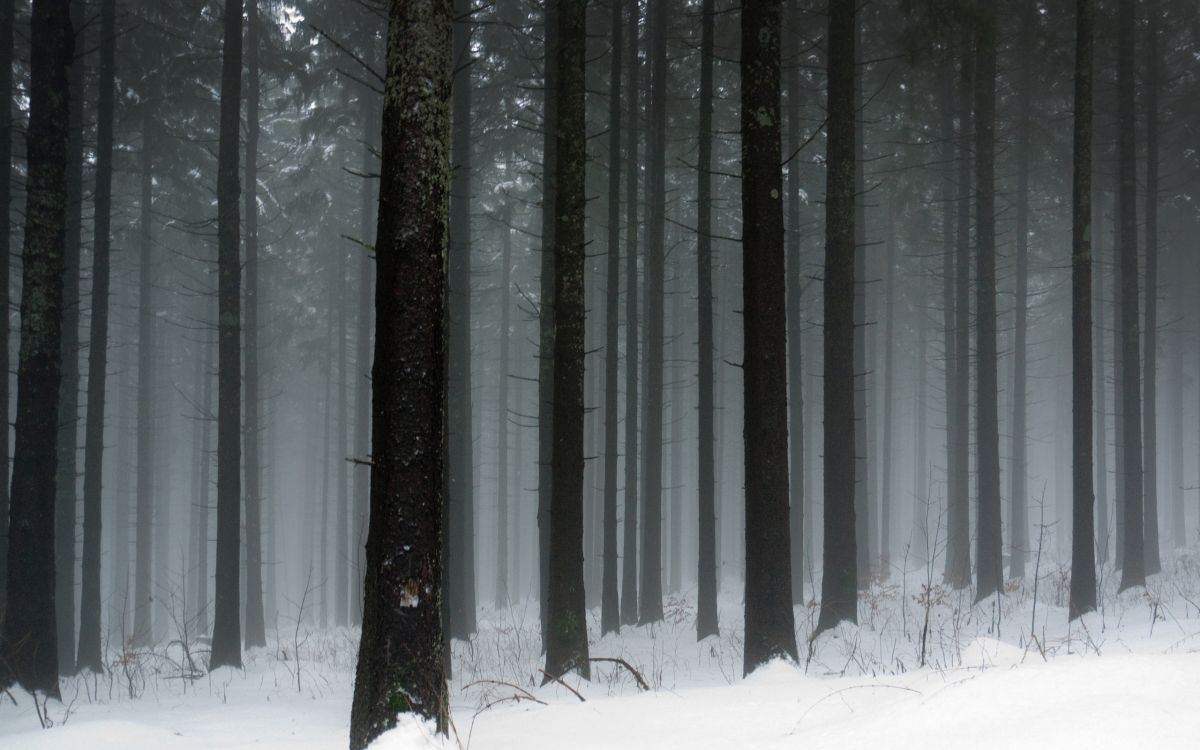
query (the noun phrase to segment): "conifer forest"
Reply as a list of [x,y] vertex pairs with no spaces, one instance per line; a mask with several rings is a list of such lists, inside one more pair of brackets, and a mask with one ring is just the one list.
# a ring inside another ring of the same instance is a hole
[[1200,724],[1200,0],[0,0],[0,349],[0,750],[458,749],[603,750],[849,748],[1196,748]]

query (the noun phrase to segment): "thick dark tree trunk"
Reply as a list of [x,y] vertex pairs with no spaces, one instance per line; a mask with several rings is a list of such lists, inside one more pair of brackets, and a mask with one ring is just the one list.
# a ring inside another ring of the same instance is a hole
[[1025,560],[1029,550],[1027,535],[1027,438],[1026,434],[1028,265],[1029,244],[1028,236],[1031,111],[1033,84],[1032,74],[1034,59],[1032,44],[1037,17],[1035,8],[1028,6],[1021,11],[1021,38],[1025,46],[1020,62],[1017,147],[1016,238],[1013,363],[1012,386],[1010,505],[1009,532],[1010,578],[1023,578],[1025,574]]
[[585,184],[586,146],[585,113],[585,0],[558,0],[557,29],[557,94],[551,116],[557,143],[554,251],[555,258],[554,423],[550,549],[546,635],[546,679],[573,671],[585,678],[590,677],[583,569],[583,453],[585,306]]
[[788,395],[789,484],[792,604],[804,604],[804,461],[802,340],[801,299],[802,274],[801,269],[801,183],[800,168],[803,160],[799,159],[801,103],[800,48],[801,30],[799,26],[802,10],[798,0],[792,0],[788,5],[787,139],[787,182],[786,295]]
[[1093,372],[1092,343],[1093,339],[1091,287],[1092,280],[1091,227],[1092,110],[1093,0],[1076,0],[1076,35],[1072,206],[1072,254],[1073,458],[1072,569],[1069,618],[1073,619],[1096,608],[1096,588],[1093,507]]
[[68,78],[74,49],[69,0],[35,0],[32,7],[25,227],[22,257],[21,340],[17,376],[17,408],[9,525],[7,605],[0,647],[0,685],[18,684],[28,690],[39,690],[56,697],[59,693],[55,606],[54,540],[56,449],[61,373],[61,329],[63,298],[64,245],[67,216],[67,152],[70,93]]
[[[13,77],[12,73],[15,0],[0,0],[0,94],[4,103],[0,108],[0,214],[0,310],[10,309],[11,223],[12,140]],[[10,315],[0,315],[0,511],[0,624],[4,620],[7,603],[7,568],[9,528],[9,429]]]
[[102,0],[100,8],[100,48],[96,146],[96,179],[94,204],[94,231],[85,438],[83,494],[83,530],[80,621],[77,665],[80,670],[104,671],[101,641],[101,593],[100,589],[104,430],[106,399],[112,197],[115,58],[115,0]]
[[792,597],[789,507],[785,259],[781,167],[781,50],[782,0],[747,0],[742,11],[741,95],[744,324],[745,547],[746,560],[744,673],[748,674],[775,657],[797,658]]
[[552,461],[554,434],[553,412],[554,344],[555,329],[554,306],[554,249],[557,143],[552,114],[555,110],[557,93],[557,26],[558,4],[556,0],[545,2],[544,22],[543,143],[539,316],[538,383],[538,497],[537,507],[539,608],[544,649],[547,641],[547,612],[549,569],[552,484]]
[[638,493],[638,378],[639,356],[638,307],[638,224],[639,124],[640,64],[638,50],[640,7],[638,0],[629,0],[629,51],[628,66],[629,74],[627,124],[626,169],[626,347],[625,352],[626,364],[625,453],[620,625],[632,625],[637,623],[638,597],[637,593]]
[[994,9],[987,0],[980,0],[975,54],[976,66],[974,92],[975,109],[976,205],[976,257],[977,395],[976,410],[978,493],[976,537],[976,602],[1003,589],[1002,538],[998,415],[995,214],[995,96],[997,23]]
[[951,473],[947,486],[947,540],[945,582],[956,589],[966,588],[970,583],[971,572],[970,543],[969,481],[970,335],[970,204],[971,145],[969,135],[972,126],[971,85],[973,74],[972,36],[965,34],[960,45],[961,63],[958,110],[957,199],[955,283],[954,403],[948,418],[955,423],[951,431],[954,457],[950,467]]
[[1136,91],[1134,56],[1136,25],[1135,0],[1120,0],[1118,8],[1118,65],[1117,86],[1118,108],[1118,179],[1120,278],[1121,390],[1122,441],[1124,452],[1122,571],[1120,591],[1145,584],[1145,561],[1143,541],[1143,489],[1141,399],[1139,315],[1139,284],[1137,239],[1135,99]]
[[619,312],[620,278],[620,194],[621,142],[623,26],[621,1],[611,0],[611,43],[609,99],[609,151],[606,297],[604,398],[603,561],[601,592],[601,634],[618,631],[620,626],[617,562],[617,508],[618,416]]
[[649,0],[651,82],[649,101],[650,138],[647,165],[648,185],[647,248],[645,424],[643,434],[645,455],[643,513],[639,602],[639,624],[662,621],[662,481],[664,320],[666,171],[667,77],[667,20],[670,0]]
[[1157,400],[1158,254],[1159,138],[1159,104],[1161,69],[1159,32],[1161,11],[1157,0],[1146,3],[1148,18],[1145,87],[1146,124],[1145,221],[1145,338],[1142,361],[1143,395],[1142,399],[1144,448],[1144,503],[1143,518],[1145,573],[1151,575],[1161,571],[1159,541],[1157,456]]
[[833,627],[843,621],[857,622],[856,480],[855,366],[855,198],[856,182],[855,113],[856,9],[852,3],[833,3],[829,14],[828,53],[826,179],[826,242],[824,280],[824,533],[821,607],[816,634]]
[[[362,634],[351,717],[350,748],[360,750],[397,723],[399,713],[415,713],[434,721],[439,732],[447,732],[449,701],[443,664],[441,609],[443,514],[445,499],[446,320],[448,231],[451,170],[449,140],[451,96],[453,7],[451,0],[392,0],[390,6],[383,125],[379,218],[376,245],[376,338],[373,368],[371,500]],[[429,83],[425,86],[402,86],[399,82],[412,76]]]
[[260,422],[258,321],[259,317],[257,156],[260,126],[259,9],[257,0],[246,0],[247,20],[246,48],[245,203],[245,253],[244,334],[245,364],[244,377],[245,421],[244,425],[245,519],[246,544],[245,549],[245,641],[248,648],[266,646],[263,597],[262,508],[260,453]]
[[[78,60],[71,68],[69,82],[71,102],[67,154],[67,219],[65,235],[61,345],[61,382],[59,392],[59,417],[57,447],[55,536],[56,609],[59,671],[63,676],[75,673],[75,626],[76,618],[75,595],[79,404],[79,326],[81,238],[82,232],[84,64]],[[71,24],[77,31],[77,47],[84,48],[84,12],[81,0],[71,0]]]
[[153,193],[154,123],[148,108],[143,110],[140,176],[137,348],[138,355],[137,400],[137,478],[135,524],[134,622],[132,635],[136,645],[146,645],[153,640],[152,594],[154,507],[153,469],[154,455],[154,434],[153,397],[154,333],[152,233],[151,229]]
[[719,633],[717,601],[716,504],[714,433],[714,374],[712,210],[713,82],[715,14],[715,0],[702,0],[699,123],[699,148],[697,214],[698,364],[698,501],[697,640]]
[[[1094,278],[1093,303],[1094,358],[1093,364],[1095,391],[1095,422],[1094,441],[1096,506],[1095,513],[1097,563],[1102,565],[1108,562],[1111,547],[1109,527],[1108,460],[1108,413],[1107,380],[1105,376],[1106,356],[1106,332],[1110,325],[1105,310],[1109,307],[1104,290],[1104,263],[1093,261]],[[1102,245],[1099,239],[1103,237],[1102,211],[1096,210],[1089,227],[1097,241],[1092,244],[1093,258],[1103,258]],[[1099,207],[1098,192],[1094,190],[1090,206]]]
[[210,667],[241,666],[241,651],[239,577],[241,479],[241,323],[239,225],[240,174],[239,170],[241,82],[242,66],[242,0],[225,0],[223,41],[217,188],[218,218],[218,341],[217,529],[214,621]]

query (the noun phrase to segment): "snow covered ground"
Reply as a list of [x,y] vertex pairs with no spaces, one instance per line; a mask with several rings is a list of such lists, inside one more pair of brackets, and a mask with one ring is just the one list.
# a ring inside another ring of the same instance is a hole
[[[844,626],[806,647],[816,607],[796,607],[801,663],[775,663],[742,680],[740,592],[727,587],[721,594],[722,636],[696,643],[691,595],[669,599],[665,623],[598,638],[598,611],[592,611],[592,657],[623,657],[652,687],[644,693],[623,665],[598,661],[590,684],[569,676],[581,699],[560,685],[541,686],[535,603],[482,614],[479,634],[470,644],[455,644],[452,696],[456,736],[447,742],[432,739],[422,724],[408,722],[376,743],[381,750],[420,748],[634,749],[783,748],[1019,748],[1200,748],[1200,559],[1195,552],[1169,557],[1147,588],[1117,596],[1111,570],[1103,580],[1103,609],[1069,630],[1066,624],[1066,570],[1042,568],[1035,602],[1032,583],[1012,583],[1004,597],[971,607],[971,593],[924,587],[930,576],[922,568],[877,584],[862,598],[859,627]],[[37,707],[27,694],[0,695],[0,749],[222,750],[240,748],[345,749],[356,642],[354,631],[296,628],[293,621],[270,647],[247,654],[245,669],[190,673],[181,644],[114,656],[110,674],[63,680],[63,703]],[[927,601],[930,623],[921,660]]]

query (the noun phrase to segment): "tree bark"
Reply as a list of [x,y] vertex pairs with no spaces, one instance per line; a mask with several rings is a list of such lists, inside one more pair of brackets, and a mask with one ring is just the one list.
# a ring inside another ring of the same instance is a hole
[[217,188],[218,218],[218,342],[217,528],[214,623],[210,667],[241,667],[241,652],[239,576],[241,481],[241,320],[239,236],[240,226],[238,205],[240,188],[239,161],[242,58],[242,0],[226,0],[222,60]]
[[586,154],[585,106],[585,0],[558,0],[557,27],[557,95],[552,117],[557,146],[554,246],[555,263],[554,420],[550,546],[550,574],[548,585],[546,652],[546,680],[574,671],[586,679],[590,677],[583,567],[583,451],[585,300],[585,176]]
[[641,583],[639,593],[639,624],[662,621],[662,478],[664,333],[666,189],[667,59],[667,20],[670,0],[649,0],[651,82],[649,99],[650,115],[650,139],[647,163],[648,187],[647,248],[645,425],[643,432],[645,457],[641,565]]
[[781,38],[782,0],[747,0],[742,9],[742,177],[744,325],[745,544],[746,560],[744,673],[748,674],[775,657],[797,659],[792,596],[789,512],[786,296],[781,154]]
[[791,557],[791,596],[793,604],[804,604],[804,457],[801,289],[803,281],[801,270],[801,186],[799,149],[800,145],[801,90],[800,23],[802,8],[797,0],[788,3],[788,51],[787,96],[788,144],[785,156],[787,160],[787,187],[786,294],[788,391],[789,479]]
[[1093,392],[1091,212],[1093,0],[1076,0],[1076,31],[1072,219],[1072,263],[1073,455],[1072,571],[1070,595],[1069,620],[1096,609],[1096,595],[1093,505]]
[[138,366],[136,443],[137,447],[137,481],[135,515],[134,625],[132,635],[135,645],[148,645],[153,639],[152,583],[153,561],[154,497],[153,476],[155,437],[153,385],[154,375],[154,334],[153,237],[151,227],[153,204],[154,124],[148,108],[144,108],[142,116],[142,146],[140,172],[138,291]]
[[[5,105],[0,106],[0,169],[4,172],[0,178],[0,309],[10,310],[11,222],[13,107],[13,78],[12,74],[15,0],[0,0],[0,94]],[[7,604],[7,595],[10,494],[9,489],[9,429],[10,315],[0,315],[0,517],[0,624],[4,620]]]
[[611,36],[608,145],[609,151],[606,297],[604,398],[603,561],[601,592],[601,633],[617,632],[620,626],[619,600],[617,576],[617,502],[618,422],[619,307],[620,285],[620,217],[622,56],[624,52],[622,2],[611,0]]
[[17,684],[30,691],[38,690],[57,698],[59,694],[55,607],[54,530],[56,447],[61,375],[61,329],[63,298],[64,246],[67,215],[67,150],[70,95],[68,75],[75,48],[69,0],[35,0],[32,7],[25,227],[22,257],[21,338],[17,377],[17,406],[9,525],[7,603],[0,648],[0,685]]
[[248,648],[266,646],[263,597],[262,512],[260,445],[259,345],[258,217],[257,160],[260,125],[259,9],[257,0],[246,0],[247,32],[245,42],[246,83],[245,168],[245,267],[244,392],[245,406],[244,443],[246,564],[245,621],[245,641]]
[[638,381],[639,359],[638,306],[638,222],[639,124],[640,64],[638,50],[640,7],[638,0],[629,0],[629,72],[626,158],[628,162],[626,173],[626,349],[625,456],[620,625],[632,625],[637,623],[638,598],[637,589],[638,498]]
[[1135,74],[1134,59],[1136,17],[1134,0],[1120,0],[1118,8],[1118,69],[1117,74],[1118,118],[1118,171],[1121,295],[1120,325],[1122,357],[1122,417],[1124,457],[1123,508],[1123,544],[1121,590],[1145,584],[1145,549],[1143,545],[1143,488],[1141,398],[1139,315],[1139,289],[1136,194]]
[[[447,732],[449,701],[444,670],[441,610],[443,507],[445,501],[447,288],[446,269],[448,250],[453,12],[452,0],[391,0],[384,99],[379,218],[376,245],[376,336],[373,368],[371,501],[362,635],[351,716],[350,750],[360,750],[397,723],[399,713],[415,713],[434,722],[439,733]],[[424,85],[401,85],[401,80],[421,81]]]
[[715,0],[702,0],[699,123],[699,149],[697,209],[698,372],[698,495],[697,640],[719,633],[717,600],[716,505],[714,411],[714,372],[712,210],[713,80],[715,16]]
[[1145,225],[1145,339],[1142,361],[1143,395],[1142,399],[1144,448],[1144,503],[1143,518],[1145,573],[1151,575],[1161,571],[1159,543],[1157,447],[1157,400],[1158,254],[1159,136],[1159,103],[1161,70],[1159,29],[1161,20],[1161,10],[1156,0],[1146,3],[1148,16],[1145,91],[1146,120]]
[[979,15],[975,54],[976,65],[974,93],[975,105],[976,209],[976,300],[977,351],[976,372],[977,401],[976,406],[978,497],[976,539],[976,602],[1003,590],[1002,542],[998,418],[995,211],[995,146],[996,18],[994,8],[985,0],[978,4]]
[[826,221],[824,285],[824,521],[823,570],[820,612],[816,635],[844,621],[857,622],[857,561],[856,512],[855,333],[855,268],[856,264],[855,209],[856,176],[855,119],[856,9],[852,3],[833,3],[829,12],[828,53],[826,177]]
[[[81,581],[80,627],[77,660],[78,669],[103,672],[103,656],[101,644],[101,592],[100,588],[104,437],[107,372],[112,195],[115,60],[115,0],[102,0],[100,8],[100,48],[96,148],[96,179],[94,205],[94,231],[85,438],[83,495],[84,512]],[[0,164],[7,163],[0,154]]]

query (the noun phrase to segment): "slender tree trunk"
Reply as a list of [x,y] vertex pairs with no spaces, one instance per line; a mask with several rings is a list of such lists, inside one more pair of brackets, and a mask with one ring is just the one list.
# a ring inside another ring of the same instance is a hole
[[857,621],[856,482],[855,366],[855,194],[856,184],[855,111],[856,9],[852,3],[835,3],[830,6],[828,42],[826,181],[826,242],[824,280],[824,535],[821,607],[816,634],[834,627],[842,621]]
[[622,2],[611,0],[611,42],[609,100],[609,162],[606,291],[604,401],[605,405],[604,434],[603,566],[601,592],[601,634],[619,631],[620,621],[617,573],[617,501],[618,425],[619,306],[620,286],[620,197],[622,82],[622,56],[624,52]]
[[788,2],[787,109],[787,185],[786,294],[788,393],[789,480],[792,604],[804,604],[804,458],[801,290],[802,283],[800,242],[801,194],[800,158],[797,152],[800,147],[801,87],[800,21],[802,9],[798,0]]
[[217,188],[218,216],[218,342],[217,529],[214,621],[210,667],[241,666],[239,571],[241,484],[241,381],[241,321],[239,237],[239,169],[241,81],[242,67],[242,0],[225,0]]
[[881,468],[880,505],[881,509],[879,535],[880,551],[879,568],[881,576],[886,578],[890,572],[893,498],[893,426],[895,379],[894,357],[895,343],[895,267],[897,259],[895,219],[896,201],[894,192],[887,198],[886,215],[887,227],[885,243],[885,311],[884,318],[885,332],[882,340],[884,377],[882,399],[883,404]]
[[869,376],[867,337],[868,265],[866,230],[866,203],[865,166],[865,103],[863,93],[863,74],[858,68],[862,47],[862,26],[864,14],[858,13],[855,20],[855,42],[856,68],[854,84],[855,136],[854,140],[855,160],[860,166],[855,173],[855,232],[854,362],[855,412],[858,428],[855,433],[855,507],[857,571],[859,589],[869,586],[872,571],[872,543],[870,523],[872,511],[870,449],[871,428],[868,408]]
[[350,502],[348,482],[349,478],[347,455],[349,448],[349,406],[348,402],[349,372],[348,322],[349,308],[347,276],[347,250],[344,244],[338,242],[335,246],[336,257],[337,313],[337,343],[335,357],[338,364],[337,399],[337,430],[334,460],[336,469],[336,521],[334,559],[334,583],[333,587],[334,609],[333,623],[337,626],[345,626],[349,624],[350,546]]
[[994,8],[985,0],[979,3],[980,18],[976,41],[975,111],[977,294],[976,324],[977,328],[976,403],[978,502],[976,537],[976,602],[1003,589],[998,409],[995,214],[995,144],[996,18]]
[[[957,352],[956,243],[958,195],[960,191],[954,163],[956,154],[954,122],[955,102],[953,76],[954,56],[949,44],[939,72],[939,82],[943,170],[941,199],[942,203],[942,300],[944,397],[946,458],[945,483],[947,522],[951,513],[957,513],[951,491],[958,475],[956,467],[961,439],[955,414],[958,401],[957,390]],[[938,554],[935,545],[931,543],[928,554],[929,560],[934,560]],[[950,571],[949,545],[947,545],[946,576]]]
[[636,625],[638,611],[637,578],[638,504],[638,378],[639,362],[638,295],[638,176],[640,168],[639,149],[639,97],[640,93],[638,43],[640,8],[638,0],[629,0],[629,72],[626,158],[628,162],[626,173],[626,351],[626,384],[624,496],[620,625]]
[[557,144],[554,249],[555,260],[554,416],[550,550],[545,681],[573,670],[587,680],[589,671],[583,567],[583,456],[585,289],[585,184],[586,146],[585,115],[585,0],[559,0],[557,19],[557,94],[551,116]]
[[718,634],[716,527],[714,424],[714,373],[712,209],[713,81],[715,16],[715,0],[702,0],[699,124],[699,161],[697,177],[698,193],[697,205],[698,375],[698,557],[697,640]]
[[[445,734],[449,719],[449,699],[444,670],[441,608],[445,442],[448,230],[451,170],[449,140],[451,107],[453,6],[451,0],[390,0],[379,215],[376,245],[376,336],[373,368],[371,501],[362,632],[351,717],[350,750],[360,750],[397,723],[399,713],[415,713],[434,722],[438,732]],[[425,86],[401,86],[410,75],[429,83]]]
[[[103,656],[101,648],[101,595],[100,591],[104,429],[106,399],[112,195],[115,56],[115,0],[102,0],[100,8],[100,49],[96,147],[96,172],[90,332],[89,342],[83,495],[84,506],[80,620],[77,667],[99,673],[103,671]],[[0,164],[8,163],[0,153]]]
[[556,107],[557,92],[558,0],[545,2],[544,22],[543,147],[539,316],[538,435],[538,500],[537,507],[539,604],[543,649],[547,642],[549,568],[552,485],[552,459],[554,435],[553,404],[555,319],[554,314],[554,249],[557,143],[553,113]]
[[147,645],[153,640],[152,582],[153,562],[154,494],[153,480],[155,424],[153,412],[154,324],[153,248],[152,223],[153,195],[154,126],[150,110],[144,109],[142,120],[142,157],[140,182],[138,288],[138,346],[137,425],[137,488],[136,493],[134,615],[133,638],[136,645]]
[[21,340],[17,377],[17,403],[9,527],[7,601],[0,648],[0,685],[17,684],[30,691],[38,690],[55,697],[59,695],[55,607],[54,528],[56,450],[61,374],[61,329],[63,302],[64,244],[67,219],[67,157],[70,102],[69,70],[73,56],[73,33],[68,0],[35,0],[32,7],[25,227],[22,257]]
[[639,624],[662,621],[662,485],[664,314],[665,253],[667,82],[667,20],[670,0],[649,0],[651,42],[650,135],[647,174],[650,181],[647,192],[648,212],[646,323],[646,372],[644,444],[645,456],[641,581],[639,596]]
[[1027,338],[1029,224],[1029,179],[1031,115],[1033,53],[1031,40],[1035,33],[1036,10],[1031,6],[1021,12],[1021,38],[1025,47],[1020,63],[1019,116],[1017,151],[1016,236],[1013,369],[1012,394],[1010,504],[1010,578],[1024,578],[1025,562],[1029,547],[1027,537],[1027,460],[1026,456]]
[[970,584],[971,565],[970,552],[969,473],[970,341],[970,205],[971,145],[969,135],[972,127],[971,84],[974,74],[971,36],[966,34],[961,43],[961,80],[959,86],[958,166],[957,199],[955,285],[955,366],[954,407],[949,418],[954,420],[952,472],[947,490],[947,544],[945,582],[956,589],[966,588]]
[[1076,0],[1076,33],[1072,221],[1072,255],[1073,457],[1072,570],[1069,619],[1073,619],[1096,608],[1096,593],[1093,506],[1093,448],[1092,417],[1093,413],[1092,300],[1091,213],[1093,0]]
[[782,196],[780,83],[782,0],[747,0],[742,9],[742,172],[744,323],[744,411],[746,507],[745,674],[778,656],[797,660],[791,593],[787,405],[785,253]]
[[245,620],[245,641],[248,648],[266,646],[262,577],[262,506],[260,452],[260,422],[258,321],[259,317],[257,159],[259,135],[260,79],[259,56],[259,17],[258,0],[246,0],[247,20],[246,48],[245,203],[245,291],[244,295],[245,315],[244,344],[245,353],[244,388],[245,410],[244,441],[246,565]]
[[[1097,500],[1095,512],[1097,562],[1102,565],[1108,562],[1110,551],[1108,475],[1108,413],[1107,380],[1105,376],[1106,356],[1106,332],[1109,325],[1105,311],[1110,306],[1104,292],[1104,262],[1094,262],[1093,318],[1094,344],[1095,353],[1093,365],[1095,390],[1095,408],[1094,455],[1096,464],[1095,485]],[[1090,226],[1093,236],[1099,238],[1103,237],[1102,213],[1095,213]],[[1103,258],[1102,245],[1098,240],[1092,246],[1094,258]],[[1098,192],[1093,190],[1092,206],[1099,206]]]
[[[683,322],[682,301],[683,292],[676,290],[669,293],[671,298],[671,343],[669,355],[672,365],[670,375],[670,435],[670,519],[668,543],[668,576],[667,591],[675,595],[682,589],[682,564],[683,472],[683,380],[678,363],[683,359],[681,344]],[[671,275],[678,285],[680,270],[676,262]]]
[[1112,249],[1113,281],[1112,285],[1113,331],[1113,352],[1112,363],[1114,388],[1113,401],[1114,422],[1113,437],[1115,460],[1115,490],[1113,514],[1114,538],[1114,561],[1117,569],[1122,569],[1124,560],[1126,459],[1124,405],[1124,358],[1122,340],[1122,321],[1123,291],[1121,255],[1122,249],[1119,189],[1114,185],[1113,196]]
[[1141,379],[1138,366],[1140,354],[1139,327],[1139,287],[1136,203],[1135,64],[1134,57],[1136,17],[1134,0],[1120,0],[1118,8],[1118,151],[1121,294],[1120,324],[1122,356],[1122,403],[1124,460],[1123,563],[1120,591],[1145,584],[1145,549],[1143,545],[1143,468],[1141,406]]
[[1147,33],[1147,66],[1145,86],[1146,125],[1145,220],[1145,280],[1146,290],[1145,313],[1145,340],[1142,361],[1143,395],[1142,399],[1144,448],[1144,506],[1143,515],[1145,574],[1151,575],[1161,571],[1159,543],[1157,455],[1157,390],[1158,264],[1159,118],[1160,71],[1159,32],[1161,11],[1157,0],[1146,3],[1149,22]]
[[[510,598],[510,580],[516,582],[509,574],[509,531],[510,521],[509,496],[509,429],[510,397],[509,393],[510,363],[512,264],[512,225],[513,219],[512,198],[505,195],[501,233],[502,232],[500,316],[500,347],[497,380],[499,418],[497,422],[497,519],[496,536],[497,550],[495,608],[500,609],[508,605]],[[505,175],[511,175],[514,167],[510,157],[505,164]]]

